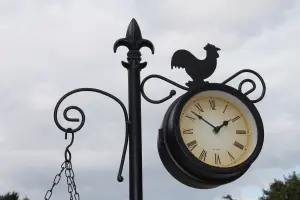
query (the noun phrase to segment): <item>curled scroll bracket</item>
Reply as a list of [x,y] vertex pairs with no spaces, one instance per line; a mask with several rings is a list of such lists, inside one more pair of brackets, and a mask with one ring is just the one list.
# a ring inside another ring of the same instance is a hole
[[141,83],[141,93],[144,98],[149,102],[155,104],[159,104],[164,102],[168,100],[173,97],[176,93],[176,91],[175,90],[171,90],[169,95],[168,96],[163,98],[164,99],[157,100],[153,100],[146,96],[145,92],[144,91],[144,85],[146,81],[152,78],[157,78],[165,81],[179,88],[184,90],[188,90],[190,88],[181,85],[163,76],[155,74],[153,74],[144,78],[142,82]]
[[[256,103],[260,101],[264,98],[266,90],[266,85],[262,77],[256,72],[250,69],[244,69],[239,71],[222,82],[222,84],[226,84],[227,83],[239,75],[246,72],[254,74],[260,81],[262,85],[262,91],[261,96],[254,100],[249,100],[253,103]],[[239,83],[238,90],[242,93],[247,96],[247,95],[251,93],[256,89],[256,85],[254,81],[251,79],[244,79]],[[253,87],[246,92],[244,94],[242,91],[242,87],[246,82],[251,83],[252,86]]]
[[[167,78],[160,75],[154,74],[153,74],[144,78],[141,84],[141,93],[144,98],[149,102],[155,104],[159,104],[164,102],[168,100],[173,97],[176,93],[176,91],[175,90],[171,90],[169,95],[159,100],[155,100],[151,99],[145,94],[144,90],[144,86],[146,81],[152,78],[157,78],[165,81],[181,89],[185,90],[189,90],[191,88],[183,86]],[[256,72],[250,69],[244,69],[239,71],[225,80],[220,84],[226,84],[239,75],[246,72],[251,73],[258,77],[262,85],[262,91],[261,96],[254,100],[249,99],[252,103],[256,103],[262,100],[265,95],[266,89],[266,85],[262,77]],[[251,79],[247,79],[249,78],[243,80],[239,83],[238,90],[246,96],[253,92],[256,88],[256,82]],[[252,88],[247,91],[243,93],[242,90],[242,86],[246,83],[251,83],[252,87]]]
[[[78,122],[80,121],[80,123],[75,129],[65,128],[59,123],[58,118],[58,110],[63,100],[64,100],[69,96],[75,93],[82,92],[88,92],[86,91],[98,93],[107,96],[116,101],[121,107],[123,111],[125,119],[125,125],[126,129],[125,134],[125,139],[121,162],[118,174],[117,180],[120,182],[124,181],[122,176],[121,176],[123,168],[126,152],[128,144],[129,130],[129,124],[130,124],[127,111],[125,106],[118,98],[111,94],[102,90],[97,89],[93,88],[78,88],[67,93],[62,97],[61,98],[56,105],[54,111],[54,121],[58,128],[64,132],[70,132],[70,130],[73,134],[78,131],[82,128],[85,122],[85,115],[82,109],[76,106],[68,106],[68,107],[64,109],[63,114],[65,120],[67,121],[74,122]],[[70,111],[71,110],[75,110],[79,112],[81,116],[81,122],[78,118],[70,118],[68,115],[68,111]]]

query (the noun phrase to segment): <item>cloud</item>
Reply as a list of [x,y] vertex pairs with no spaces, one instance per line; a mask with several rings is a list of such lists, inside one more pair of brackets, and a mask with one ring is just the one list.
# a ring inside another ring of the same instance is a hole
[[[251,68],[262,75],[267,85],[267,92],[264,100],[256,104],[264,120],[265,132],[265,143],[261,154],[249,171],[240,179],[227,185],[211,190],[196,190],[185,186],[176,181],[164,168],[157,153],[157,131],[161,124],[163,116],[172,100],[159,105],[150,104],[142,100],[144,187],[144,198],[168,199],[172,198],[207,199],[219,199],[228,193],[239,199],[253,198],[248,196],[249,191],[266,186],[274,177],[300,165],[296,157],[300,150],[297,144],[299,140],[297,124],[299,120],[297,105],[300,97],[297,93],[298,78],[299,26],[300,16],[298,12],[300,4],[296,1],[271,0],[259,1],[188,1],[104,1],[89,0],[85,1],[39,1],[31,0],[19,2],[10,0],[0,2],[0,75],[1,110],[0,115],[0,159],[4,162],[0,167],[0,187],[2,192],[16,190],[23,196],[28,195],[31,200],[43,198],[46,192],[51,186],[54,177],[59,171],[64,158],[64,150],[69,141],[64,139],[64,134],[53,123],[53,113],[56,102],[68,91],[81,87],[93,87],[108,91],[117,96],[127,105],[127,71],[120,65],[121,60],[126,60],[127,49],[121,46],[115,55],[112,49],[114,41],[125,36],[127,27],[132,17],[136,18],[141,28],[143,37],[152,41],[157,51],[153,56],[147,48],[141,49],[143,61],[147,61],[148,65],[141,73],[143,77],[153,73],[163,75],[183,85],[190,79],[182,70],[170,70],[170,60],[173,53],[180,48],[188,49],[201,59],[205,57],[204,45],[209,42],[221,48],[218,68],[209,81],[219,83],[240,69]],[[60,113],[67,105],[79,105],[86,113],[86,124],[79,132],[75,133],[75,141],[71,148],[77,186],[82,199],[97,198],[128,199],[128,154],[126,158],[124,173],[124,183],[117,183],[116,178],[124,140],[124,120],[122,111],[117,103],[113,102],[106,97],[91,93],[80,93],[71,97],[61,105]],[[152,98],[157,99],[164,97],[174,87],[162,81],[151,80],[145,86],[146,93]],[[62,180],[53,193],[52,199],[68,198],[66,179]],[[257,91],[249,96],[253,98],[258,96],[261,89],[259,85]],[[236,86],[241,77],[229,84]],[[70,116],[81,117],[75,112],[70,112]],[[177,97],[185,92],[177,90]],[[77,126],[63,122],[67,126]]]

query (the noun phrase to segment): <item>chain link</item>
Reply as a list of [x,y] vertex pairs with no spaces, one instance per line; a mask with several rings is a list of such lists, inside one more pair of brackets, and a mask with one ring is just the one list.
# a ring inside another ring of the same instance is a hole
[[52,192],[55,186],[58,185],[59,182],[61,178],[61,175],[65,168],[63,165],[66,163],[64,161],[61,166],[61,170],[60,173],[58,173],[55,177],[53,181],[52,187],[47,191],[44,198],[45,200],[49,200],[51,198],[52,194]]
[[61,170],[55,177],[53,181],[52,187],[46,192],[44,199],[46,200],[50,200],[54,188],[60,181],[62,172],[65,170],[65,175],[67,179],[68,191],[68,192],[70,195],[70,200],[73,200],[73,195],[75,200],[80,200],[80,198],[79,194],[76,189],[75,179],[75,175],[73,170],[71,161],[64,161],[61,166]]
[[[60,181],[62,172],[65,170],[65,175],[67,179],[68,191],[68,192],[70,195],[70,200],[73,200],[73,194],[75,199],[76,200],[80,200],[80,198],[79,194],[76,189],[75,179],[75,175],[72,166],[71,157],[71,153],[68,148],[70,147],[73,142],[73,138],[72,141],[70,145],[66,148],[65,155],[65,160],[62,164],[61,166],[61,170],[54,178],[52,186],[46,193],[44,199],[46,200],[50,200],[51,196],[52,196],[52,192],[54,188]],[[69,158],[66,157],[66,153],[68,154]]]
[[67,161],[69,162],[66,162],[66,169],[65,173],[67,178],[68,190],[68,191],[70,195],[70,200],[73,200],[73,194],[75,199],[76,200],[78,199],[77,196],[79,197],[79,195],[76,190],[76,186],[74,178],[75,177],[74,174],[72,167],[72,165],[71,161]]

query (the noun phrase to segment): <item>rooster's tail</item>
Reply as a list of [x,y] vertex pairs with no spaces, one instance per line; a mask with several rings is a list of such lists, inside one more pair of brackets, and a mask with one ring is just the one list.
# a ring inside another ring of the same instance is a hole
[[198,59],[192,54],[188,51],[183,49],[179,49],[181,50],[178,50],[173,54],[171,62],[171,69],[176,68],[185,68],[189,66],[190,66],[190,62],[191,62]]

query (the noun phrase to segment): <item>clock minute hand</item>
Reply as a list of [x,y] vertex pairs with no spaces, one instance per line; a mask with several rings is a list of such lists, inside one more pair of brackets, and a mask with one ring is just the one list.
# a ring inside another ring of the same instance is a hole
[[205,122],[215,129],[216,127],[207,121],[201,116],[192,111],[191,111],[193,114],[197,116],[197,117]]

